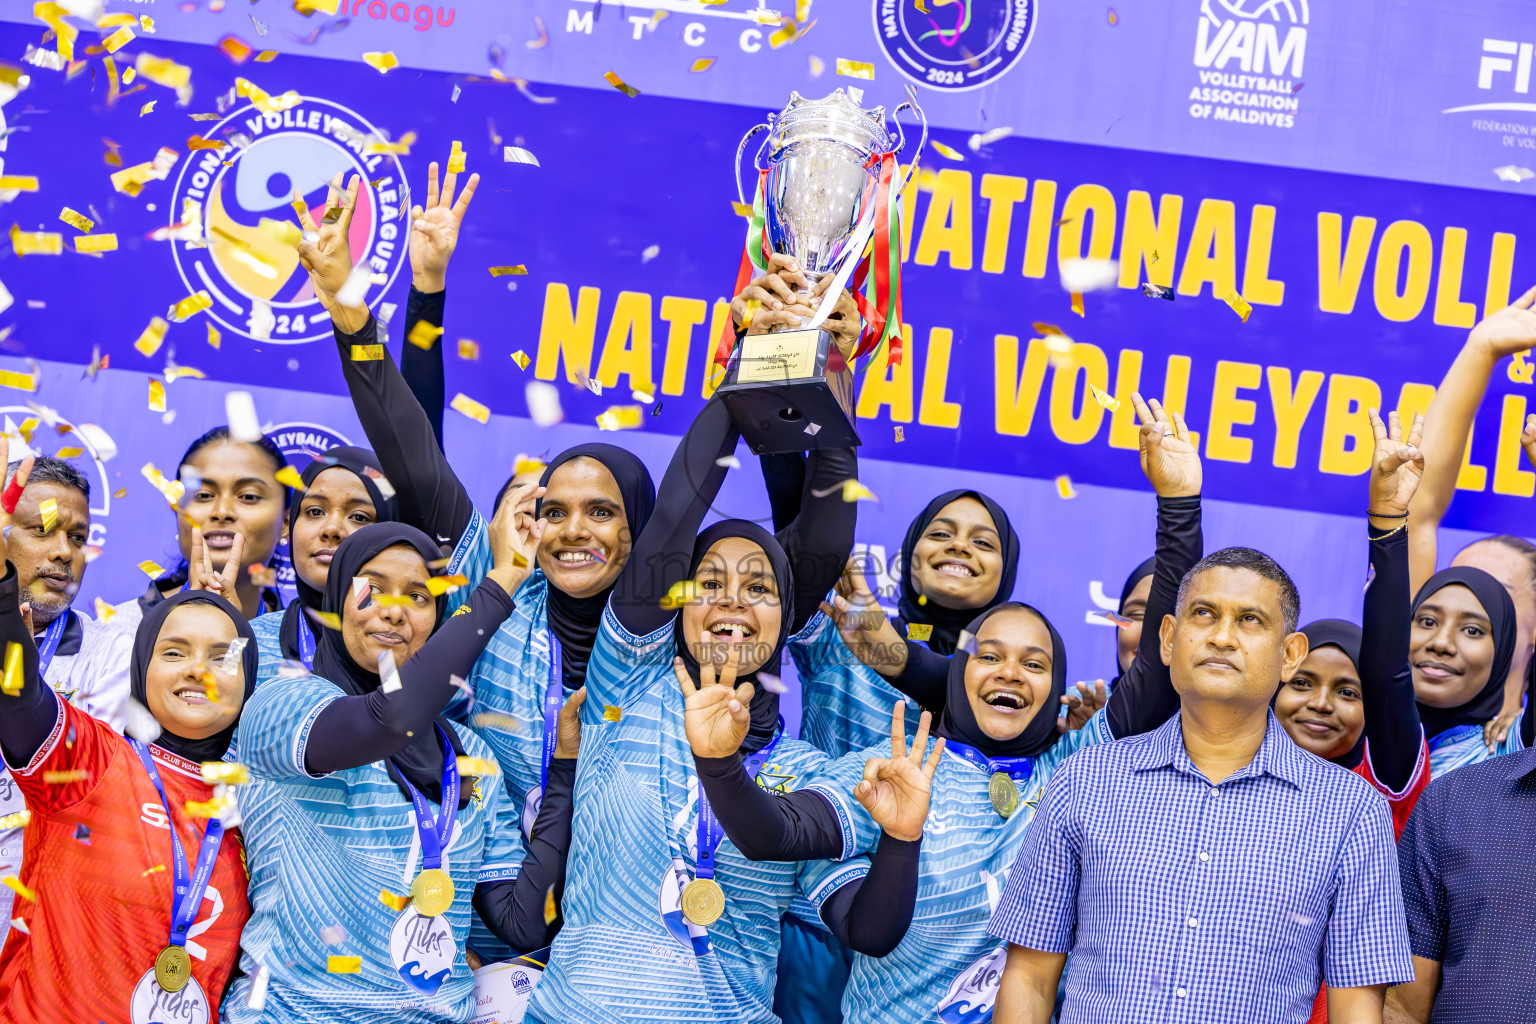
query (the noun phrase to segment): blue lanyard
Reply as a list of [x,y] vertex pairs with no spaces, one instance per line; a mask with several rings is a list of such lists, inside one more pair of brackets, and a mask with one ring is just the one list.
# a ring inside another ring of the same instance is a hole
[[547,788],[548,769],[558,738],[558,718],[566,699],[563,684],[561,664],[561,645],[554,632],[550,629],[551,673],[543,704],[543,724],[544,728],[541,773],[541,793]]
[[189,874],[186,854],[178,833],[164,785],[149,750],[139,740],[128,738],[145,768],[162,801],[171,833],[174,877],[169,945],[184,946],[191,926],[197,915],[213,871],[224,832],[224,825],[218,817],[210,818],[194,870]]
[[48,626],[38,647],[39,663],[38,676],[44,679],[71,619],[75,614],[72,609],[67,609],[64,613],[56,617]]
[[1028,780],[1033,772],[1036,759],[1032,757],[989,758],[976,748],[948,738],[945,745],[946,750],[981,768],[990,775],[999,772],[1006,774],[1017,783],[1022,783]]
[[1484,727],[1473,724],[1463,724],[1449,729],[1428,740],[1428,745],[1431,751],[1438,750],[1441,746],[1458,741],[1470,735],[1482,733]]
[[454,749],[443,728],[439,724],[436,729],[443,746],[444,766],[443,770],[440,815],[434,816],[429,801],[402,773],[400,777],[412,798],[415,818],[423,855],[424,869],[437,869],[441,868],[443,851],[450,843],[458,806],[460,782]]
[[[699,807],[698,812],[696,877],[700,879],[712,879],[714,874],[714,861],[716,849],[724,839],[724,833],[711,809],[706,795],[701,784],[699,788]],[[782,715],[778,720],[773,738],[767,745],[744,760],[744,767],[749,778],[754,780],[785,731]]]
[[306,668],[313,670],[313,666],[316,649],[316,638],[307,616],[301,611],[297,619],[297,642],[299,658]]

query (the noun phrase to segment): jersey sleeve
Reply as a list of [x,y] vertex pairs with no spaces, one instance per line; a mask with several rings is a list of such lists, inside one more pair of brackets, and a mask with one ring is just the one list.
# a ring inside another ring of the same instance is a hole
[[849,648],[832,620],[820,611],[787,645],[801,681],[803,705],[802,737],[836,756],[875,744],[889,735],[892,707],[898,699],[908,704],[908,729],[915,732],[920,711],[915,701],[905,697],[889,682],[861,661]]
[[841,888],[864,877],[869,873],[871,861],[868,855],[860,855],[846,860],[815,860],[801,862],[797,870],[796,882],[801,892],[819,913],[828,899]]
[[1400,792],[1394,792],[1377,777],[1371,760],[1369,742],[1367,741],[1364,758],[1358,772],[1387,799],[1391,813],[1395,838],[1400,839],[1414,808],[1430,781],[1429,758],[1429,748],[1421,732],[1421,740],[1418,758],[1408,782]]
[[479,512],[475,509],[449,560],[445,575],[464,575],[468,582],[447,596],[446,616],[453,614],[466,602],[486,576],[493,563],[489,537],[489,524]]
[[27,808],[35,815],[46,817],[70,808],[88,797],[103,778],[114,757],[124,752],[126,744],[109,726],[55,695],[58,712],[52,731],[32,759],[24,766],[10,765],[13,777],[25,798]]
[[[486,802],[487,834],[482,861],[476,876],[477,883],[491,883],[516,880],[528,851],[521,832],[520,812],[507,792],[501,775],[479,780],[482,791],[489,791]],[[490,758],[489,750],[483,754]]]
[[312,675],[286,681],[285,685],[260,687],[243,710],[239,730],[239,756],[252,773],[272,780],[323,777],[314,775],[305,769],[306,747],[316,719],[327,705],[345,695],[340,689],[324,678]]
[[866,763],[873,757],[887,757],[890,752],[888,747],[855,751],[825,765],[803,788],[820,796],[830,804],[838,820],[843,839],[843,853],[839,860],[846,860],[858,854],[871,852],[877,844],[881,830],[861,804],[853,797],[853,790],[862,779]]
[[589,659],[586,681],[588,696],[581,710],[583,723],[603,721],[606,707],[627,708],[643,697],[656,678],[658,670],[664,670],[668,680],[672,677],[671,661],[676,649],[672,618],[646,636],[638,636],[629,632],[614,613],[611,603],[604,611],[598,635]]

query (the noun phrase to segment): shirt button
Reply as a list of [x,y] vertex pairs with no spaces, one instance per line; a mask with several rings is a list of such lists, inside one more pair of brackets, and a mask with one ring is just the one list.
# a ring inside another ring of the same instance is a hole
[[1209,852],[1201,851],[1198,855],[1199,860],[1203,862],[1209,861],[1210,857]]
[[1219,796],[1219,788],[1216,786],[1210,786],[1209,791],[1212,796]]
[[1185,998],[1187,995],[1187,989],[1181,987],[1176,990],[1176,995],[1180,998]]
[[1190,917],[1187,921],[1188,926],[1191,928],[1196,928],[1198,925],[1198,919],[1195,917]]

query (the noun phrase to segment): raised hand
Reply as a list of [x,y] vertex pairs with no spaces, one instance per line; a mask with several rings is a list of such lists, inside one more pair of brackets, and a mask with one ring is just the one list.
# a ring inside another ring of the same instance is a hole
[[[26,485],[34,464],[34,457],[29,455],[21,462],[13,479],[6,487],[0,505],[0,564],[8,558],[7,539],[10,527],[10,517]],[[9,466],[9,441],[4,435],[0,435],[0,466]]]
[[222,569],[216,572],[211,554],[200,529],[193,527],[188,573],[188,589],[201,590],[219,594],[239,606],[240,602],[236,588],[241,569],[244,543],[244,535],[236,532],[229,556]]
[[887,677],[897,676],[905,666],[907,658],[906,644],[881,609],[856,561],[850,558],[830,600],[821,602],[820,607],[839,631],[848,647],[865,665]]
[[739,330],[745,324],[745,333],[749,335],[768,333],[778,327],[797,327],[804,317],[812,316],[815,311],[804,292],[810,289],[809,283],[792,257],[775,253],[770,256],[766,273],[753,280],[731,301],[730,308],[733,322]]
[[[857,305],[851,293],[844,288],[827,320],[822,324],[822,328],[833,334],[838,348],[845,361],[851,360],[862,332],[862,325]],[[829,274],[819,280],[812,292],[810,305],[814,308],[819,307],[826,290],[836,278]]]
[[579,712],[586,699],[587,688],[583,686],[569,696],[559,714],[557,725],[557,742],[552,756],[557,759],[573,759],[578,757],[580,742],[580,721]]
[[1468,343],[1481,346],[1496,358],[1533,348],[1536,343],[1536,311],[1532,308],[1536,303],[1536,288],[1532,288],[1509,306],[1490,314],[1474,327],[1468,339]]
[[1370,498],[1368,510],[1371,514],[1398,520],[1408,512],[1409,504],[1418,487],[1424,470],[1425,461],[1421,448],[1424,417],[1416,413],[1411,429],[1405,441],[1398,414],[1394,411],[1389,413],[1389,424],[1384,424],[1376,409],[1370,408],[1368,413],[1375,441],[1370,478]]
[[1105,706],[1108,700],[1107,689],[1104,680],[1100,679],[1094,683],[1080,682],[1076,683],[1077,693],[1069,691],[1062,696],[1061,703],[1068,707],[1068,715],[1057,718],[1056,729],[1059,735],[1083,728],[1096,712]]
[[488,573],[509,595],[513,594],[533,570],[538,547],[548,520],[535,519],[537,502],[545,493],[545,488],[536,484],[525,484],[514,489],[498,506],[488,534],[494,565]]
[[427,293],[441,292],[445,287],[447,265],[456,247],[462,222],[479,183],[479,174],[471,174],[456,201],[454,197],[457,172],[447,171],[439,191],[438,164],[433,162],[429,164],[426,206],[414,206],[411,211],[412,225],[408,248],[413,275],[413,286],[419,291]]
[[945,739],[939,738],[925,761],[930,722],[929,712],[922,712],[918,731],[909,752],[905,738],[905,702],[897,701],[893,704],[892,727],[892,753],[890,759],[876,758],[866,762],[863,780],[856,785],[853,794],[885,832],[899,840],[910,841],[921,839],[929,807],[932,780],[945,745]]
[[1174,413],[1170,419],[1157,399],[1144,400],[1140,394],[1133,394],[1133,403],[1141,425],[1139,443],[1142,470],[1160,498],[1199,496],[1202,485],[1202,467],[1199,455],[1182,415]]
[[305,235],[298,244],[297,249],[301,264],[309,274],[319,301],[335,317],[338,307],[335,296],[345,284],[353,269],[348,235],[362,178],[354,174],[343,190],[343,175],[338,171],[329,184],[326,213],[317,225],[299,191],[294,192],[293,203]]
[[[735,660],[727,656],[718,676],[713,658],[700,661],[700,685],[695,685],[681,658],[673,658],[674,670],[685,697],[684,726],[692,751],[698,757],[721,758],[737,753],[750,728],[750,703],[755,691],[751,683],[735,684],[737,665]],[[700,636],[706,649],[712,648],[718,640],[711,632],[703,631]],[[739,641],[739,631],[732,629],[732,643]]]

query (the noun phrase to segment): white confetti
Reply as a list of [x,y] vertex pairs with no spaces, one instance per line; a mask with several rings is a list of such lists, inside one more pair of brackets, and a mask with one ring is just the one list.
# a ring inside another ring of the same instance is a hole
[[144,706],[130,696],[125,700],[122,710],[125,721],[124,731],[131,737],[144,743],[154,742],[161,734],[162,728],[151,712]]
[[783,694],[787,692],[787,688],[778,676],[764,672],[760,672],[756,675],[758,680],[766,691],[776,694]]
[[118,449],[112,438],[108,435],[104,429],[93,423],[88,422],[75,425],[75,432],[85,443],[99,461],[104,462],[109,461],[117,455]]
[[740,461],[735,455],[726,456],[716,460],[715,465],[730,469],[740,469],[741,465]]
[[225,402],[226,419],[231,439],[235,441],[251,443],[259,442],[263,437],[252,394],[246,391],[231,391],[226,394]]
[[1119,264],[1116,260],[1068,258],[1060,261],[1059,270],[1062,288],[1069,293],[1079,294],[1116,288],[1118,284]]
[[248,997],[248,1008],[254,1011],[259,1012],[263,1010],[266,1002],[271,970],[263,963],[259,968],[252,981]]
[[1013,129],[1009,127],[998,127],[982,133],[973,134],[968,141],[968,147],[974,152],[978,152],[984,146],[1013,134]]
[[226,674],[234,675],[241,667],[242,656],[248,642],[247,638],[238,636],[231,640],[222,661],[221,670]]
[[562,422],[564,418],[558,391],[553,385],[540,381],[529,381],[525,389],[525,398],[530,416],[538,426],[551,426]]
[[344,284],[337,291],[335,297],[338,304],[348,308],[357,308],[363,306],[367,291],[371,283],[372,272],[370,266],[365,263],[354,267]]
[[514,146],[504,146],[504,162],[527,164],[535,166],[541,166],[536,156],[528,150]]
[[269,305],[261,300],[254,300],[248,320],[248,329],[252,338],[256,340],[266,341],[270,340],[272,331],[276,326],[277,321]]
[[654,259],[659,255],[660,249],[660,245],[655,244],[648,246],[641,254],[642,264],[647,263]]
[[401,689],[402,685],[399,678],[398,670],[391,652],[385,651],[379,654],[377,661],[378,673],[381,680],[380,690],[385,693],[391,693]]
[[1499,180],[1519,183],[1536,177],[1536,173],[1529,168],[1512,165],[1507,165],[1493,169]]

